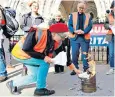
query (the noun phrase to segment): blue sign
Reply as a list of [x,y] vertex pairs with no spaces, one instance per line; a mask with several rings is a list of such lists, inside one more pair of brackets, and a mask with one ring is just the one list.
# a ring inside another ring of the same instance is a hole
[[108,46],[108,43],[105,38],[105,35],[92,35],[91,38],[90,42],[90,46]]

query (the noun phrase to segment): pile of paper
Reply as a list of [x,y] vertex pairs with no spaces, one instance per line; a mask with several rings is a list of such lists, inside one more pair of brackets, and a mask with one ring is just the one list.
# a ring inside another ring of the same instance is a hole
[[67,57],[66,52],[63,51],[61,52],[53,58],[52,59],[52,64],[56,64],[64,66],[66,66],[67,61]]

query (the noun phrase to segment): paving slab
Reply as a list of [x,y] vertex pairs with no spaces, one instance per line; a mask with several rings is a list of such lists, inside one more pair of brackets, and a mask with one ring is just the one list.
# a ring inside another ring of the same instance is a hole
[[[114,82],[114,74],[110,75],[106,75],[106,73],[109,69],[109,65],[96,65],[96,81],[97,91],[92,93],[85,93],[81,91],[81,79],[80,79],[75,75],[76,76],[71,76],[70,73],[71,71],[67,68],[65,66],[65,72],[63,73],[58,74],[54,74],[54,67],[50,67],[49,73],[47,79],[47,88],[52,89],[53,89],[57,92],[51,96],[114,96],[114,89],[115,91]],[[1,83],[0,84],[0,96],[13,96],[12,93],[11,95],[8,89],[7,90],[6,83],[9,79],[10,80],[14,79],[20,76],[21,76],[21,70],[23,66],[18,64],[18,66],[16,66],[14,70],[8,70],[9,76],[10,78],[5,82]],[[35,88],[35,84],[33,84],[29,86],[25,86],[27,87],[21,91],[22,93],[18,96],[33,96],[33,95]],[[79,67],[82,68],[82,66]]]

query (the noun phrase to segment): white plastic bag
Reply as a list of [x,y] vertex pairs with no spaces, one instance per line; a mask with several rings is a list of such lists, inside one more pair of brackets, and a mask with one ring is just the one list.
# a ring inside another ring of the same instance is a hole
[[66,66],[67,61],[67,57],[66,52],[63,51],[61,52],[52,59],[52,63],[53,65],[56,64],[64,66]]

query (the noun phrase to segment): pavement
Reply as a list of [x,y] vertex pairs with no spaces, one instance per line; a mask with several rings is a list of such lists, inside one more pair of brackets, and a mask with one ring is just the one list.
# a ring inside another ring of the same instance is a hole
[[[51,96],[114,96],[114,89],[115,91],[114,82],[114,74],[110,75],[106,75],[106,73],[109,69],[109,65],[99,64],[101,65],[96,65],[96,88],[97,88],[96,92],[90,93],[86,93],[82,92],[81,87],[81,79],[79,79],[76,75],[72,76],[70,74],[71,71],[66,67],[65,68],[65,72],[63,73],[58,74],[54,74],[54,67],[50,67],[49,73],[47,79],[47,88],[50,89],[54,89],[56,93]],[[22,66],[23,68],[22,64],[18,63],[16,63],[14,62],[15,69],[8,69],[8,75],[9,79],[7,81],[0,83],[0,96],[13,96],[9,91],[6,86],[6,82],[10,80],[12,80],[20,76],[22,77],[21,73],[22,71]],[[22,90],[20,95],[19,96],[33,96],[33,95],[35,88],[35,82],[34,84],[27,86]],[[80,68],[82,68],[82,65],[80,65]],[[15,95],[17,96],[19,95]]]

